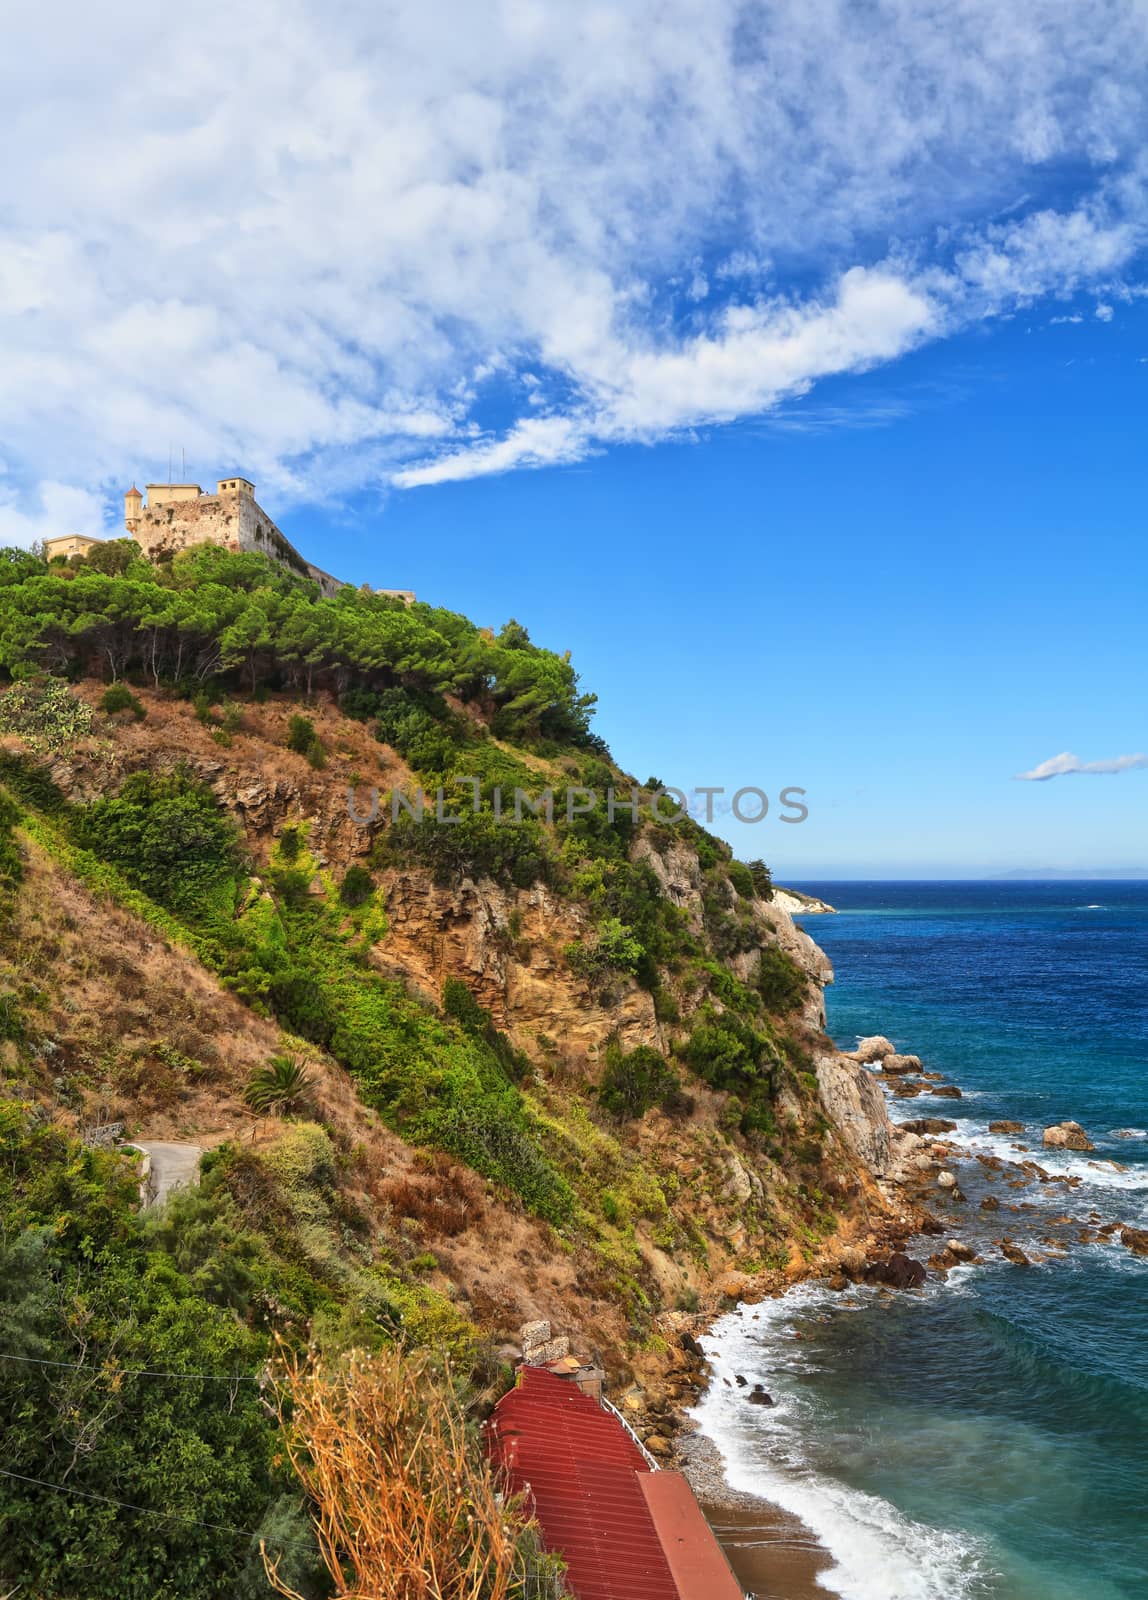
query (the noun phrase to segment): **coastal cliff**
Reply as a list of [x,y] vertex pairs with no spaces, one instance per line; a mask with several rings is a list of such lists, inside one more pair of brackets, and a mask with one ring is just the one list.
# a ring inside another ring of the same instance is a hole
[[[910,1225],[894,1184],[900,1145],[861,1068],[839,1056],[823,1033],[830,964],[773,890],[763,862],[744,863],[686,814],[668,821],[589,729],[590,704],[567,661],[535,647],[517,623],[495,636],[447,613],[348,590],[326,600],[256,558],[200,549],[161,571],[50,571],[21,556],[0,586],[0,656],[19,680],[0,696],[0,976],[4,1228],[36,1268],[13,1276],[46,1367],[0,1374],[13,1409],[65,1416],[39,1374],[71,1370],[84,1320],[83,1360],[190,1372],[213,1339],[221,1367],[253,1381],[274,1347],[368,1348],[392,1341],[447,1351],[481,1397],[504,1383],[524,1323],[546,1320],[601,1366],[650,1452],[668,1458],[705,1374],[696,1336],[721,1309],[887,1247]],[[249,1411],[250,1443],[223,1464],[217,1518],[250,1521],[248,1476],[275,1453],[268,1417]],[[115,1407],[76,1484],[98,1496],[114,1458],[127,1499],[148,1493],[129,1467],[132,1413]],[[165,1412],[157,1458],[164,1471],[229,1421],[214,1405]],[[139,1147],[171,1146],[199,1181],[141,1209]],[[26,1447],[31,1465],[72,1444],[64,1419]],[[99,1250],[105,1300],[88,1302],[90,1252]],[[585,801],[613,791],[635,798],[631,812]],[[59,1545],[74,1553],[93,1533],[84,1522]],[[235,1562],[213,1550],[221,1584],[231,1583]],[[271,1515],[273,1483],[266,1477],[255,1498]],[[206,1558],[188,1534],[187,1569]]]

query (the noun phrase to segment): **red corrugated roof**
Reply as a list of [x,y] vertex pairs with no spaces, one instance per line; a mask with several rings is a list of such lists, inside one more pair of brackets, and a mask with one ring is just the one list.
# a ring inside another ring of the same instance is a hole
[[[646,1498],[649,1465],[618,1419],[571,1383],[541,1368],[523,1367],[517,1385],[499,1403],[486,1432],[490,1455],[507,1473],[513,1492],[527,1494],[549,1549],[560,1552],[568,1565],[568,1585],[578,1600],[724,1600],[728,1592],[740,1600],[740,1592],[687,1484],[678,1474],[658,1473],[657,1478],[674,1479],[681,1489]],[[668,1518],[668,1534],[660,1533],[659,1522]]]

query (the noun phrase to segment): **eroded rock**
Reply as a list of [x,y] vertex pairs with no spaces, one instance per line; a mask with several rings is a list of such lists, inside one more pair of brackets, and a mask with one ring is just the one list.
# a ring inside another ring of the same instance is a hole
[[1045,1147],[1055,1149],[1065,1149],[1077,1151],[1093,1151],[1095,1147],[1080,1124],[1074,1121],[1066,1121],[1045,1129],[1043,1135],[1043,1143]]
[[891,1041],[883,1036],[870,1036],[860,1040],[855,1050],[849,1053],[853,1059],[865,1066],[874,1063],[896,1054],[895,1047]]

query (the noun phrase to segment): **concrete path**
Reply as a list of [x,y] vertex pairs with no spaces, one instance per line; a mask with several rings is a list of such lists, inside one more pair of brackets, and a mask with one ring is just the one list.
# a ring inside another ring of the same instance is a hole
[[147,1158],[147,1171],[142,1186],[141,1202],[146,1206],[162,1204],[174,1189],[196,1184],[199,1178],[199,1161],[204,1148],[190,1144],[149,1141],[134,1142],[132,1147],[141,1150]]

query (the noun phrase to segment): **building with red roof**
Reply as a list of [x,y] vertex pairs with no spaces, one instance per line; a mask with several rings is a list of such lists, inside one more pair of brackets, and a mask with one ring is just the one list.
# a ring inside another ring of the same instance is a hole
[[576,1600],[744,1600],[743,1593],[684,1476],[657,1468],[615,1412],[581,1391],[576,1382],[542,1367],[522,1366],[515,1387],[502,1398],[485,1428],[488,1454],[537,1520],[547,1549],[561,1554],[567,1565],[567,1587]]

